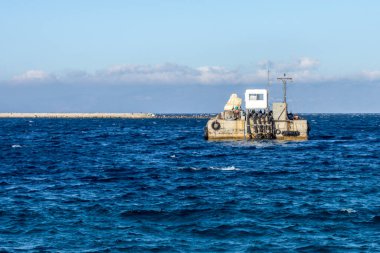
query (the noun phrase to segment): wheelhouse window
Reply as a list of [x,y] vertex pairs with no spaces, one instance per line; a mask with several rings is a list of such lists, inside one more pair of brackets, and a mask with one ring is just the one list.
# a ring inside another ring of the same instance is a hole
[[260,100],[264,100],[264,94],[249,94],[249,100],[255,101]]

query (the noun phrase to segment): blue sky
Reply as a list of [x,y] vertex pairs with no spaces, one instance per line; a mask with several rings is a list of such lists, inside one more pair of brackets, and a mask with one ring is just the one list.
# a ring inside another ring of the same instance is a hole
[[[325,0],[313,1],[290,0],[284,1],[212,1],[169,0],[101,1],[24,1],[2,1],[0,11],[0,111],[142,111],[165,112],[213,112],[221,110],[231,91],[243,94],[244,88],[264,86],[266,79],[266,67],[270,65],[272,76],[272,101],[281,99],[281,86],[274,78],[285,71],[295,79],[289,90],[290,101],[295,111],[306,112],[380,112],[380,102],[374,94],[380,94],[380,34],[378,30],[380,23],[380,1],[329,1]],[[362,95],[356,97],[358,90]]]

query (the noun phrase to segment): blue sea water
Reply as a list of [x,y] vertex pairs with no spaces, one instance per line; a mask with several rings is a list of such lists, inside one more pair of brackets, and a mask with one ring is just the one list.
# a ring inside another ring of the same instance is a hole
[[328,114],[305,115],[311,125],[310,141],[297,142],[262,141],[258,142],[230,141],[205,141],[202,135],[206,119],[0,119],[0,251],[13,252],[185,252],[380,252],[380,115]]

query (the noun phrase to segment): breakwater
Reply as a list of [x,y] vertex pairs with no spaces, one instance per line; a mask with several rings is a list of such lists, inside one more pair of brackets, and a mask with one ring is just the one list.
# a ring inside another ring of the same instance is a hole
[[209,118],[216,115],[214,114],[164,114],[142,113],[0,113],[0,118],[118,118],[135,119],[158,118]]
[[155,117],[155,115],[151,113],[0,113],[0,118],[151,118]]

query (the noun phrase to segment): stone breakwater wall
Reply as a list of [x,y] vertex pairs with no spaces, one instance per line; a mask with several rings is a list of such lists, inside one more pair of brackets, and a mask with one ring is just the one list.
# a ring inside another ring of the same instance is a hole
[[199,119],[207,119],[215,116],[215,114],[164,114],[142,113],[0,113],[0,118],[115,118],[138,119],[146,119],[150,118],[161,119],[184,119],[188,118],[190,119],[194,118]]
[[202,114],[157,114],[156,113],[155,118],[170,119],[208,119],[216,116],[216,114],[208,114],[204,113]]
[[0,113],[0,118],[154,118],[155,116],[154,114],[150,113]]

